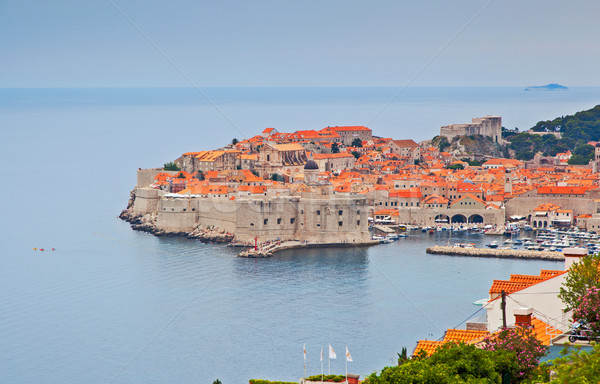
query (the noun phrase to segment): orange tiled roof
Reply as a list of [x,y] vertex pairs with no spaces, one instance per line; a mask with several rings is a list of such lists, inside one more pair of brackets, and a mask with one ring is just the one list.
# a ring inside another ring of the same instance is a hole
[[532,284],[525,282],[517,282],[501,280],[493,280],[493,283],[489,291],[490,294],[499,293],[503,291],[508,294],[522,289],[527,287]]
[[382,209],[375,212],[373,213],[376,215],[384,215],[395,216],[399,216],[399,210],[397,209]]
[[490,294],[494,294],[501,293],[502,289],[508,294],[513,293],[520,290],[565,273],[567,271],[542,270],[539,275],[511,275],[510,280],[493,280],[493,284],[489,291]]
[[539,319],[535,317],[532,317],[532,330],[535,336],[538,340],[542,342],[542,344],[547,346],[550,345],[550,340],[554,337],[562,333],[562,332],[548,324]]
[[538,189],[538,194],[572,194],[583,195],[590,188],[586,187],[561,186],[543,186]]
[[441,341],[423,340],[419,340],[419,341],[413,353],[413,356],[417,356],[420,352],[421,350],[425,351],[426,355],[428,356],[434,353],[438,348],[444,344],[445,343]]
[[472,341],[476,341],[490,334],[488,331],[465,330],[457,329],[448,329],[444,337],[443,342],[463,342],[467,343]]

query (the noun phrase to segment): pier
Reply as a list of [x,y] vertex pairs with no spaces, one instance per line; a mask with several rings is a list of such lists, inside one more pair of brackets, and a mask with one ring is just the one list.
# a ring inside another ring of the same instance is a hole
[[267,246],[259,247],[258,249],[250,248],[239,253],[237,257],[256,258],[272,257],[277,252],[289,249],[312,248],[331,248],[354,247],[364,247],[379,244],[379,241],[375,240],[370,240],[363,242],[341,243],[316,243],[304,242],[292,240],[279,243],[274,243]]
[[457,256],[486,257],[504,258],[523,259],[536,259],[541,260],[564,261],[565,258],[562,252],[540,251],[523,250],[503,249],[471,248],[467,248],[448,246],[433,246],[425,249],[428,254],[437,254]]

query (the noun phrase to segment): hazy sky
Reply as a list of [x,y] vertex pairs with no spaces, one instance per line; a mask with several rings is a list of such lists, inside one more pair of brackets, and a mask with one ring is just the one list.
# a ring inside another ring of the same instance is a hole
[[[112,0],[193,82],[200,86],[401,86],[406,84],[434,57],[430,65],[417,76],[413,86],[537,85],[556,82],[569,86],[600,85],[600,0],[490,0],[293,1]],[[0,0],[0,87],[167,86],[190,86],[188,82],[108,0]],[[468,22],[489,3],[469,25]],[[452,41],[452,37],[463,28],[462,32]]]

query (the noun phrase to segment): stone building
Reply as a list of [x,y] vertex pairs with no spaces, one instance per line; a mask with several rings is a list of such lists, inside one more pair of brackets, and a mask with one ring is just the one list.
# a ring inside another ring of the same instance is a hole
[[347,152],[343,152],[341,153],[333,153],[313,154],[313,159],[319,166],[322,171],[329,172],[339,173],[343,171],[348,169],[352,169],[355,165],[356,159],[353,155]]
[[411,139],[405,140],[390,140],[388,144],[390,149],[390,153],[397,154],[397,155],[407,157],[414,161],[415,160],[419,160],[421,155],[421,149],[419,145],[415,141]]
[[261,147],[259,152],[258,159],[255,164],[255,169],[259,172],[259,176],[266,179],[271,177],[274,173],[288,179],[287,181],[292,182],[295,176],[303,173],[303,168],[308,159],[305,149],[299,144],[293,143],[291,144],[266,144]]
[[372,139],[372,130],[364,126],[336,126],[334,127],[328,127],[321,130],[320,132],[325,132],[329,130],[337,133],[341,138],[341,142],[345,145],[349,145],[357,138],[363,141],[367,141]]
[[453,124],[440,127],[440,135],[447,137],[450,142],[456,136],[474,135],[479,135],[491,137],[493,141],[501,144],[504,142],[501,135],[502,133],[502,118],[499,116],[487,116],[479,118],[472,118],[472,123],[458,124]]
[[210,171],[219,171],[236,169],[238,162],[240,151],[230,150],[227,151],[219,150],[210,151],[190,152],[184,154],[179,158],[175,162],[179,168],[189,173],[194,174],[199,171],[205,172]]

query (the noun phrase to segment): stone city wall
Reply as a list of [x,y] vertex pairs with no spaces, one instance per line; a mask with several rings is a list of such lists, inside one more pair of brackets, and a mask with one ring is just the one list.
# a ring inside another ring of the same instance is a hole
[[166,173],[176,175],[179,171],[166,171],[161,168],[150,168],[148,169],[141,169],[137,171],[137,187],[147,187],[154,183],[154,178],[160,173]]

